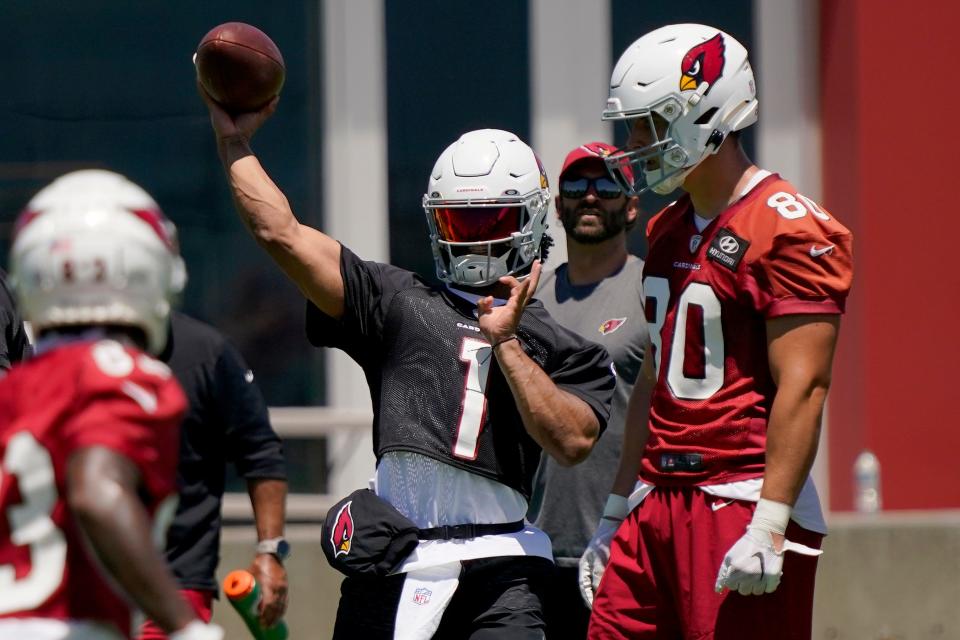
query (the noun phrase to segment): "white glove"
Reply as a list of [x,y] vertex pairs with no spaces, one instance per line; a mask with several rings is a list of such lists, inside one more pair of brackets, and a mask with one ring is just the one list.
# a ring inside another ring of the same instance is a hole
[[627,497],[611,494],[608,498],[604,511],[596,532],[584,552],[579,562],[579,587],[583,598],[588,607],[592,609],[594,595],[599,585],[610,555],[610,544],[617,530],[628,514]]
[[792,507],[762,498],[758,503],[754,516],[745,533],[729,550],[723,560],[717,576],[715,590],[720,594],[725,589],[735,590],[744,595],[760,595],[774,592],[781,581],[784,552],[790,551],[809,556],[819,556],[823,551],[785,540],[781,551],[776,551],[773,545],[772,533],[784,534]]
[[169,640],[223,640],[225,636],[222,628],[213,624],[205,624],[198,620],[194,620],[176,632],[169,634]]

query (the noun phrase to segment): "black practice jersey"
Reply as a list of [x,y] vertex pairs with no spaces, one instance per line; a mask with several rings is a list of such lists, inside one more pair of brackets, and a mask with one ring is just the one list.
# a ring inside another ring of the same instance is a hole
[[[338,323],[307,303],[307,334],[314,345],[341,348],[362,366],[370,388],[374,413],[374,447],[377,458],[390,451],[416,452],[506,484],[529,498],[532,479],[539,462],[540,446],[527,434],[510,388],[477,324],[475,304],[446,289],[428,286],[414,274],[390,265],[363,261],[343,247],[341,265],[345,288],[345,313]],[[615,383],[605,349],[557,325],[537,300],[527,306],[517,332],[524,350],[560,388],[585,401],[597,415],[602,430],[605,426]]]
[[282,442],[270,425],[265,401],[240,353],[214,328],[175,311],[171,316],[170,340],[161,359],[168,363],[187,396],[189,406],[182,425],[178,474],[179,505],[167,536],[166,557],[182,588],[217,590],[215,572],[219,558],[221,508],[227,461],[233,461],[239,475],[248,479],[259,478],[286,479]]
[[21,318],[16,308],[13,296],[6,283],[6,274],[0,269],[0,370],[8,370],[12,364],[21,360],[29,354],[30,348]]

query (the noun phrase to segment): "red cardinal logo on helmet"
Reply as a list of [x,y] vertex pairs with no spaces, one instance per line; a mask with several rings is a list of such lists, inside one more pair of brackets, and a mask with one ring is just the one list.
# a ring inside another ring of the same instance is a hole
[[334,558],[349,554],[351,547],[354,530],[354,523],[350,508],[353,501],[349,501],[342,507],[338,513],[335,525],[331,534],[331,541],[334,551]]
[[626,322],[627,317],[622,318],[610,319],[602,323],[599,328],[599,332],[604,335],[614,332],[622,326]]
[[708,93],[722,74],[725,61],[724,53],[725,47],[722,34],[718,33],[715,37],[692,48],[685,54],[681,62],[681,77],[679,87],[681,91],[695,90],[704,83],[708,83],[704,95]]

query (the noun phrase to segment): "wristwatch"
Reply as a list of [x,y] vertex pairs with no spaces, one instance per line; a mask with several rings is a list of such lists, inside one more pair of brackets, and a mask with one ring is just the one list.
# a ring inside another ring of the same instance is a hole
[[256,554],[273,554],[280,562],[284,562],[291,554],[291,545],[284,537],[278,537],[259,541],[256,546]]

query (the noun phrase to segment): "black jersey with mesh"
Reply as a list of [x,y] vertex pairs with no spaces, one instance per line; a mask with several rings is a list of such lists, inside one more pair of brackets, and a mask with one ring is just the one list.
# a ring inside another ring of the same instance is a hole
[[[370,389],[374,411],[374,447],[377,458],[390,451],[416,452],[503,483],[529,497],[532,479],[540,459],[540,448],[524,428],[511,391],[476,323],[474,304],[443,288],[429,286],[412,273],[389,265],[363,261],[344,247],[340,264],[345,286],[345,313],[338,323],[307,303],[307,333],[313,345],[341,348],[363,367]],[[608,355],[602,347],[558,326],[537,300],[528,304],[517,332],[525,352],[563,389],[586,401],[596,414],[602,429],[606,424],[614,383]],[[484,393],[486,399],[474,457],[455,454],[454,449],[464,405],[470,359],[462,357],[464,344],[480,346],[475,359],[490,366]]]

